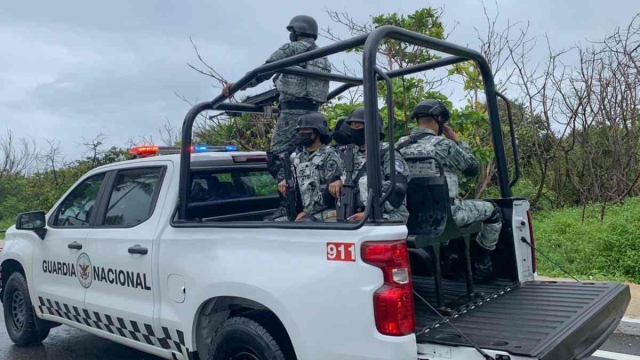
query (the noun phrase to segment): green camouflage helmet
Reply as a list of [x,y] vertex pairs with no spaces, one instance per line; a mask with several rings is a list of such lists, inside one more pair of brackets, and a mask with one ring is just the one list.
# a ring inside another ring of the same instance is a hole
[[[353,122],[361,122],[366,124],[365,119],[365,107],[360,107],[353,109],[349,116],[345,122],[349,124]],[[384,124],[384,120],[381,114],[378,111],[377,116],[379,123],[379,130],[382,135],[386,134]]]
[[318,25],[315,19],[310,16],[304,15],[299,15],[292,18],[288,26],[286,27],[289,32],[294,32],[298,34],[308,35],[314,37],[312,38],[317,39],[318,35]]
[[328,123],[324,115],[315,111],[314,113],[306,114],[299,117],[297,124],[296,130],[304,128],[310,128],[316,130],[319,136],[324,137],[330,137],[330,132],[328,128]]

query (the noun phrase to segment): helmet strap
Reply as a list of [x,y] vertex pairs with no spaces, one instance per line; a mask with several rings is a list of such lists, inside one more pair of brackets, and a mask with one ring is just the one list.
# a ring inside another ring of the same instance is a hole
[[438,125],[438,136],[442,135],[444,128],[444,122],[443,122],[438,118],[440,118],[439,115],[437,119],[436,117],[436,122]]

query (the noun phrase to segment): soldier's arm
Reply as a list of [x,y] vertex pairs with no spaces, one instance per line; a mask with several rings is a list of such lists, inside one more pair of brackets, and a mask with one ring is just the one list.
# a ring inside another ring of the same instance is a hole
[[325,166],[325,170],[323,175],[323,179],[326,184],[330,183],[337,180],[341,177],[343,170],[344,166],[341,158],[337,152],[331,147],[327,156]]
[[[299,42],[287,43],[271,54],[264,64],[266,64],[287,58],[298,54],[303,52],[307,50],[308,46],[306,43],[298,41]],[[272,77],[275,73],[267,73],[259,76],[247,84],[244,89],[256,86]]]
[[465,143],[461,141],[457,143],[447,139],[445,139],[440,142],[436,148],[436,151],[444,153],[442,154],[451,165],[461,172],[466,176],[473,176],[477,175],[479,168],[479,163],[475,157],[471,152],[469,146]]
[[335,204],[335,200],[339,195],[338,185],[334,185],[334,193],[331,192],[331,184],[341,179],[344,166],[342,160],[342,159],[335,149],[331,148],[325,160],[324,172],[321,174],[323,183],[327,185],[321,189],[325,207],[333,207]]
[[[276,176],[276,179],[278,182],[283,180],[284,178],[285,180],[284,169],[284,165],[280,166]],[[291,153],[290,156],[291,170],[293,174],[295,174],[294,161],[295,161],[296,153]]]

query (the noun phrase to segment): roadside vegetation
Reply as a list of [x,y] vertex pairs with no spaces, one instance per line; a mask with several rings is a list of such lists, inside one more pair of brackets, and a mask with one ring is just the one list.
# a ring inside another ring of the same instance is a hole
[[[608,208],[603,219],[601,205],[544,211],[534,213],[534,225],[537,247],[554,261],[570,273],[587,280],[622,280],[640,283],[640,222],[640,197],[628,199],[624,204],[619,204]],[[555,277],[568,277],[538,253],[537,260],[540,275]]]
[[[486,58],[494,73],[498,90],[512,100],[513,120],[522,172],[520,180],[513,190],[514,196],[525,197],[531,202],[539,248],[570,272],[583,278],[640,280],[640,227],[635,226],[640,220],[640,15],[630,14],[628,25],[612,29],[589,42],[578,39],[572,48],[555,48],[551,37],[530,36],[528,22],[509,22],[499,18],[499,12],[485,9],[486,23],[477,28],[476,47]],[[18,212],[47,209],[83,174],[94,167],[129,158],[125,147],[135,144],[179,145],[179,131],[167,123],[160,130],[159,142],[147,135],[122,147],[105,148],[103,134],[78,144],[79,154],[76,159],[66,160],[58,140],[48,139],[44,148],[37,148],[35,139],[17,137],[8,129],[0,134],[0,230],[12,224]],[[473,62],[454,65],[445,73],[429,72],[393,79],[395,131],[397,137],[408,134],[415,125],[409,118],[412,108],[424,98],[438,98],[446,103],[452,114],[450,124],[462,140],[470,144],[482,167],[477,178],[462,180],[461,189],[464,198],[498,198],[495,162],[480,73]],[[372,16],[365,22],[357,22],[348,13],[325,10],[332,22],[323,28],[320,39],[324,44],[365,33],[381,25],[396,25],[439,39],[447,39],[456,27],[443,22],[441,9],[421,8],[410,14],[389,13]],[[235,144],[239,150],[267,150],[275,121],[260,114],[229,114],[208,114],[197,121],[194,131],[194,142],[212,145]],[[440,54],[385,39],[380,48],[378,66],[389,71],[440,58]],[[321,108],[332,126],[354,108],[362,105],[362,89],[354,88]],[[228,82],[216,69],[215,59],[204,59],[193,42],[195,63],[188,66],[206,76],[202,79],[219,88]],[[500,111],[511,178],[514,173],[506,107],[500,102]],[[538,260],[540,274],[554,276],[565,275],[540,256]],[[359,73],[345,64],[334,63],[334,72],[351,76]],[[464,90],[464,101],[443,90],[455,86]],[[386,122],[387,106],[380,95],[379,103]],[[361,55],[356,48],[351,54],[357,59]],[[382,83],[379,88],[381,96],[386,91]]]

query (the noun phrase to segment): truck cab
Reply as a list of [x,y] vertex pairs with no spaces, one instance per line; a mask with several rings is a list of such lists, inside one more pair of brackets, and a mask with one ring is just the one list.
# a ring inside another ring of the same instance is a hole
[[[364,85],[366,111],[373,119],[377,108],[377,83],[391,78],[472,59],[483,73],[502,198],[493,200],[502,208],[504,222],[494,257],[495,279],[488,284],[470,284],[464,274],[445,279],[436,271],[439,262],[421,252],[438,244],[413,241],[415,225],[382,220],[379,151],[367,151],[368,202],[362,222],[325,223],[265,222],[264,217],[273,213],[279,205],[276,183],[269,174],[265,152],[238,152],[233,149],[191,146],[193,120],[204,111],[264,112],[264,106],[224,102],[225,96],[194,106],[185,118],[181,147],[177,154],[167,154],[162,147],[147,146],[131,150],[141,158],[107,165],[89,171],[47,212],[20,213],[15,226],[8,230],[0,264],[1,295],[9,337],[18,345],[27,346],[45,340],[51,328],[62,323],[166,359],[344,359],[432,359],[584,359],[594,352],[617,327],[630,300],[628,286],[615,283],[562,283],[536,280],[535,241],[527,199],[512,198],[493,79],[485,60],[474,51],[394,27],[382,26],[369,34],[265,65],[248,73],[230,90],[232,94],[258,75],[280,70],[345,82],[331,96],[358,84]],[[385,73],[375,67],[375,49],[383,38],[392,38],[452,53],[453,57],[441,59],[407,70]],[[363,79],[297,69],[294,64],[364,45]],[[452,237],[452,247],[469,262],[475,255],[477,245]],[[379,149],[379,130],[375,121],[366,127],[368,149]],[[389,114],[389,139],[393,139],[393,113]],[[392,86],[388,86],[387,105],[392,110]]]

